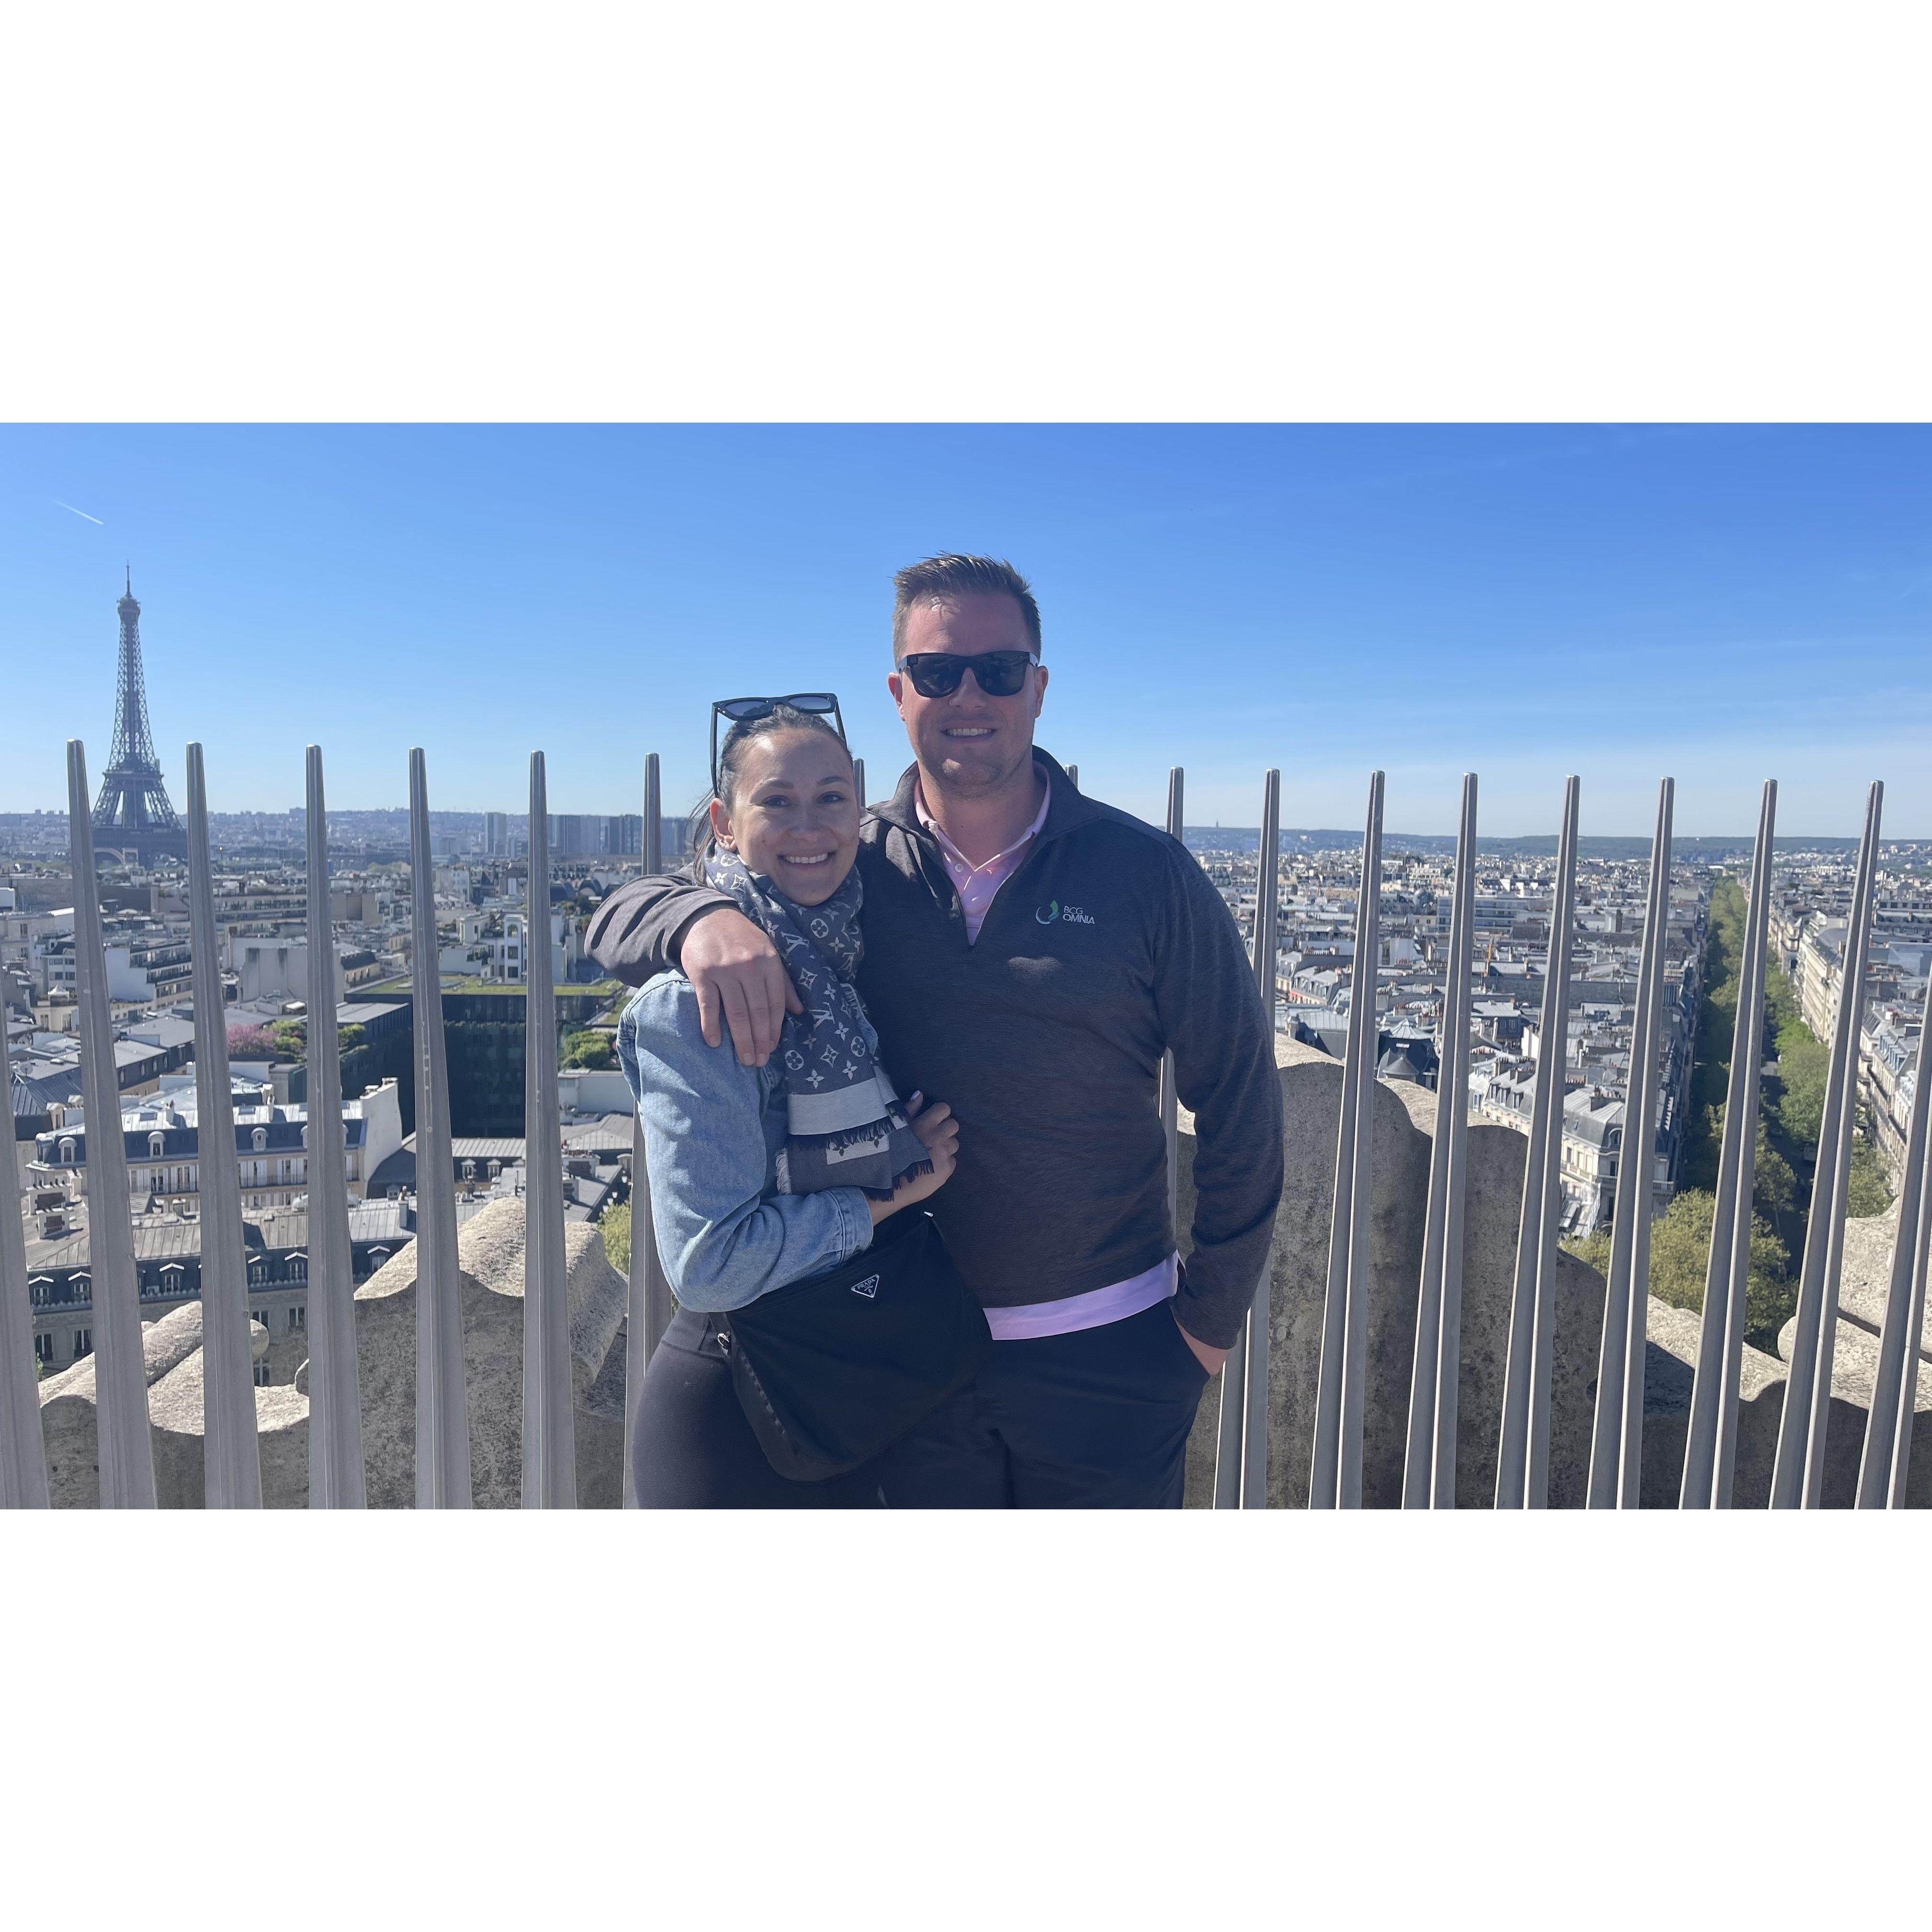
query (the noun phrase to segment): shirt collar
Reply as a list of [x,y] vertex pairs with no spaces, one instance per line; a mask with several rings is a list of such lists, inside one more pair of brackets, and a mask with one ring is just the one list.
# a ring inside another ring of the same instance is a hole
[[1045,794],[1037,814],[1023,833],[1008,848],[976,867],[951,841],[928,812],[923,796],[922,784],[915,776],[914,790],[914,807],[920,824],[934,836],[944,850],[970,872],[983,870],[1013,856],[1040,832],[1046,821],[1053,796],[1052,776],[1038,766],[1045,785]]

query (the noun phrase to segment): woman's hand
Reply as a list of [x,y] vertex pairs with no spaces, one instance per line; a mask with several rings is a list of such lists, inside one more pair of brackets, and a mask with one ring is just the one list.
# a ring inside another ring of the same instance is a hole
[[923,1094],[915,1093],[907,1107],[908,1123],[925,1148],[932,1165],[930,1174],[902,1179],[889,1200],[872,1199],[868,1203],[874,1226],[902,1208],[928,1198],[949,1180],[956,1165],[959,1126],[946,1102],[937,1102],[920,1108]]

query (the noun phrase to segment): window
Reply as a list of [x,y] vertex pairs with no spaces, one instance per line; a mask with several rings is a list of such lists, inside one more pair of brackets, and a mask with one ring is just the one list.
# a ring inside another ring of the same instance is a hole
[[268,1268],[266,1261],[258,1260],[250,1262],[248,1271],[248,1279],[251,1286],[258,1286],[266,1283],[268,1278]]
[[54,1354],[54,1339],[51,1334],[40,1334],[34,1337],[34,1349],[36,1354],[43,1363],[52,1363]]
[[254,1150],[259,1154],[266,1149],[267,1141],[266,1130],[259,1126],[252,1130],[251,1143]]
[[77,1329],[75,1333],[74,1359],[77,1360],[92,1353],[92,1340],[91,1329]]
[[288,1310],[288,1327],[290,1332],[305,1330],[305,1306],[296,1306]]
[[71,1138],[64,1138],[60,1143],[60,1160],[62,1164],[73,1164],[76,1159],[76,1142]]
[[307,1262],[305,1255],[297,1254],[290,1256],[286,1264],[290,1280],[304,1282],[307,1277]]
[[158,1160],[164,1156],[165,1148],[164,1136],[160,1132],[153,1132],[149,1136],[150,1157]]
[[254,1384],[258,1387],[271,1386],[269,1366],[266,1359],[256,1360],[253,1365]]

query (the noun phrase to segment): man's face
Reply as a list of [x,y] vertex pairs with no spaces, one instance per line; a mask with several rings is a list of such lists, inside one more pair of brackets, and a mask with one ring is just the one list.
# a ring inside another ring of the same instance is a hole
[[[997,790],[1030,764],[1034,724],[1041,708],[1048,674],[1044,666],[1029,668],[1019,692],[1010,697],[990,697],[980,689],[976,674],[969,672],[949,698],[922,697],[908,676],[896,670],[887,682],[921,769],[946,790],[969,795]],[[970,656],[994,650],[1030,651],[1033,644],[1018,600],[1001,592],[978,592],[914,608],[908,614],[902,656],[937,653]]]

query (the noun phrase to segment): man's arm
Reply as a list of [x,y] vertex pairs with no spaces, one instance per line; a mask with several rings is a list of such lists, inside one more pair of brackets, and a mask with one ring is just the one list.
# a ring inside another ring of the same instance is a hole
[[1174,1057],[1177,1097],[1196,1116],[1196,1206],[1191,1252],[1174,1315],[1190,1342],[1223,1352],[1237,1340],[1268,1251],[1283,1181],[1282,1107],[1273,1046],[1250,964],[1229,908],[1190,856],[1178,863],[1156,964],[1155,995],[1167,1042]]
[[586,937],[590,953],[608,973],[633,986],[674,969],[682,969],[697,992],[704,1038],[712,1047],[722,1043],[721,1022],[729,1025],[737,1058],[746,1066],[762,1066],[776,1048],[784,1014],[803,1010],[775,947],[760,928],[740,914],[730,897],[680,873],[647,877],[621,886],[604,902],[593,916]]

